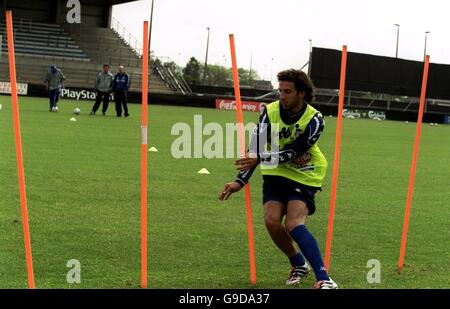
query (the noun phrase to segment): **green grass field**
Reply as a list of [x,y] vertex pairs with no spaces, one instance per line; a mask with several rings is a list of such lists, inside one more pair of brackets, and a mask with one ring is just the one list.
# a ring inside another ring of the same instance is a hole
[[[88,115],[92,104],[61,100],[59,113],[49,113],[47,99],[20,97],[21,125],[36,288],[138,288],[140,283],[140,105],[130,105],[131,118],[116,118],[111,104],[108,117]],[[406,257],[406,266],[402,274],[396,272],[416,123],[346,119],[343,123],[343,131],[339,182],[330,273],[341,288],[450,288],[449,235],[450,126],[424,124],[419,154]],[[236,174],[231,159],[173,159],[170,146],[177,136],[171,136],[171,127],[177,122],[193,123],[194,114],[203,114],[203,123],[216,122],[223,124],[235,121],[235,113],[198,108],[157,106],[151,105],[149,109],[149,146],[155,146],[160,152],[149,152],[149,288],[250,288],[244,194],[238,193],[225,203],[219,202],[217,197],[225,182],[233,180]],[[0,288],[26,288],[27,284],[10,97],[2,95],[0,120]],[[257,269],[257,288],[284,288],[289,266],[288,260],[272,243],[264,227],[260,173],[256,171],[251,182]],[[324,251],[327,227],[336,121],[327,117],[325,131],[318,143],[330,163],[322,192],[316,196],[317,212],[308,220],[308,226]],[[68,284],[66,262],[77,258],[81,263],[81,284]],[[369,259],[378,259],[381,263],[381,284],[369,284],[366,279]],[[76,123],[69,120],[76,105],[83,110]],[[245,121],[257,122],[258,114],[244,113]],[[314,280],[311,275],[299,288],[311,288]],[[197,171],[205,166],[211,175],[198,175]]]

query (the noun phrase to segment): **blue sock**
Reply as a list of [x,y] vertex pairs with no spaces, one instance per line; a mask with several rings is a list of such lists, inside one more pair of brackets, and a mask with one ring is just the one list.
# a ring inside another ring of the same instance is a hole
[[307,229],[304,225],[299,225],[290,232],[292,238],[296,241],[305,257],[307,259],[314,271],[317,281],[324,280],[329,280],[329,277],[326,271],[317,242],[311,233]]
[[300,252],[297,253],[297,254],[289,258],[290,262],[292,266],[302,266],[306,263],[304,258]]

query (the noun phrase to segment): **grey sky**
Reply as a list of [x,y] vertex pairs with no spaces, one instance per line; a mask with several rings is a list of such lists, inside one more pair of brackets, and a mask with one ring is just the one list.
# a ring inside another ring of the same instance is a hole
[[[450,11],[450,2],[445,0],[418,1],[382,0],[373,1],[363,0],[316,0],[312,1],[286,0],[155,0],[152,43],[151,49],[159,56],[166,56],[183,66],[192,55],[203,63],[205,59],[207,27],[211,27],[210,46],[208,63],[231,66],[228,34],[233,33],[235,37],[237,53],[237,62],[240,67],[249,68],[251,54],[253,54],[253,68],[257,70],[260,76],[275,81],[275,76],[278,71],[292,67],[299,68],[308,61],[309,39],[312,39],[313,46],[337,49],[341,49],[343,44],[347,45],[349,51],[389,56],[395,56],[396,38],[396,30],[395,23],[400,24],[399,58],[423,60],[425,31],[432,31],[428,36],[427,51],[433,63],[450,63],[450,19],[448,15]],[[135,2],[114,7],[113,15],[142,42],[142,20],[149,20],[151,0],[141,0]]]

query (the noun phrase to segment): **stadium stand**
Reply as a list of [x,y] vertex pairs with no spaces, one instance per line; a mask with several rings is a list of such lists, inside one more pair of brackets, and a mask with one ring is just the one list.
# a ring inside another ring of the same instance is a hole
[[[55,64],[62,69],[66,77],[66,88],[93,89],[97,74],[101,71],[104,63],[110,64],[112,73],[115,74],[119,65],[124,65],[125,69],[131,80],[131,91],[141,92],[141,56],[142,52],[140,43],[117,21],[111,17],[112,4],[130,2],[125,0],[113,0],[106,4],[100,0],[81,1],[83,10],[81,24],[69,24],[65,22],[65,2],[60,0],[49,1],[39,0],[27,0],[23,1],[13,0],[4,3],[0,0],[0,9],[12,9],[16,60],[16,69],[18,82],[42,86],[44,75],[50,65]],[[149,92],[161,94],[188,94],[193,93],[185,81],[155,58],[152,58],[149,64]],[[0,81],[9,81],[6,32],[4,17],[0,23],[0,34],[2,35],[0,65]]]
[[[15,52],[17,56],[40,56],[44,57],[48,56],[55,59],[61,58],[64,59],[75,59],[73,58],[89,60],[87,56],[64,30],[61,26],[56,24],[34,23],[29,19],[19,19],[19,21],[14,22],[13,27],[15,31]],[[2,41],[2,50],[7,51],[6,32],[6,27],[4,19],[0,25],[0,30],[4,39]]]
[[[348,58],[345,100],[346,107],[404,112],[417,112],[419,105],[419,97],[421,90],[421,86],[423,66],[423,62],[366,54],[354,53],[350,52]],[[314,47],[312,54],[311,76],[317,89],[316,102],[336,105],[338,100],[338,90],[332,90],[338,88],[339,82],[339,75],[340,51],[336,50]],[[450,65],[431,63],[427,87],[427,98],[424,109],[425,113],[431,113],[445,115],[450,114],[450,93],[446,78],[450,73]]]
[[[60,26],[20,20],[15,22],[13,26],[16,34],[15,39],[16,61],[17,74],[19,82],[35,84],[42,84],[42,79],[49,65],[55,63],[62,69],[67,78],[66,87],[80,88],[93,87],[96,75],[101,69],[103,63],[109,63],[113,74],[119,64],[123,64],[131,79],[131,91],[141,91],[141,57],[133,50],[111,28],[81,27],[75,32],[66,31]],[[171,80],[164,68],[152,61],[150,65],[150,91],[156,93],[165,93],[169,94],[183,92],[173,85],[174,81]],[[2,57],[0,61],[0,80],[8,80],[8,57]],[[3,55],[7,52],[6,36],[2,35],[2,46]],[[4,33],[5,27],[4,21],[0,26],[0,30]]]

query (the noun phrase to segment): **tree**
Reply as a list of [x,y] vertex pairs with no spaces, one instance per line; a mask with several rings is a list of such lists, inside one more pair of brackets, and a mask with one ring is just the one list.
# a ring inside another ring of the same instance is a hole
[[260,80],[262,80],[261,79],[258,74],[255,70],[252,70],[250,75],[250,70],[247,70],[243,68],[238,68],[238,72],[240,83],[240,84],[245,85],[250,85],[253,81]]
[[175,76],[179,77],[182,75],[180,74],[181,68],[173,61],[169,61],[171,62],[165,62],[163,65],[166,69],[170,70]]
[[182,69],[184,79],[190,84],[195,84],[199,82],[200,80],[200,74],[201,70],[200,65],[198,61],[195,57],[191,57],[185,68]]
[[[214,65],[208,65],[207,75],[205,80],[206,84],[210,85],[221,86],[225,86],[227,81],[231,79],[231,69],[223,67],[224,66]],[[202,66],[202,73],[204,69],[204,66]]]
[[159,66],[163,64],[162,63],[160,59],[159,58],[155,58],[154,61],[155,66]]
[[[219,65],[215,65],[209,64],[206,72],[205,85],[216,86],[233,86],[232,69]],[[195,57],[191,57],[185,68],[182,70],[184,79],[190,84],[198,84],[203,82],[202,78],[204,71],[204,65],[200,64]],[[243,68],[239,68],[238,73],[241,86],[242,85],[248,86],[261,79],[255,70],[252,70],[250,76],[250,71]]]

